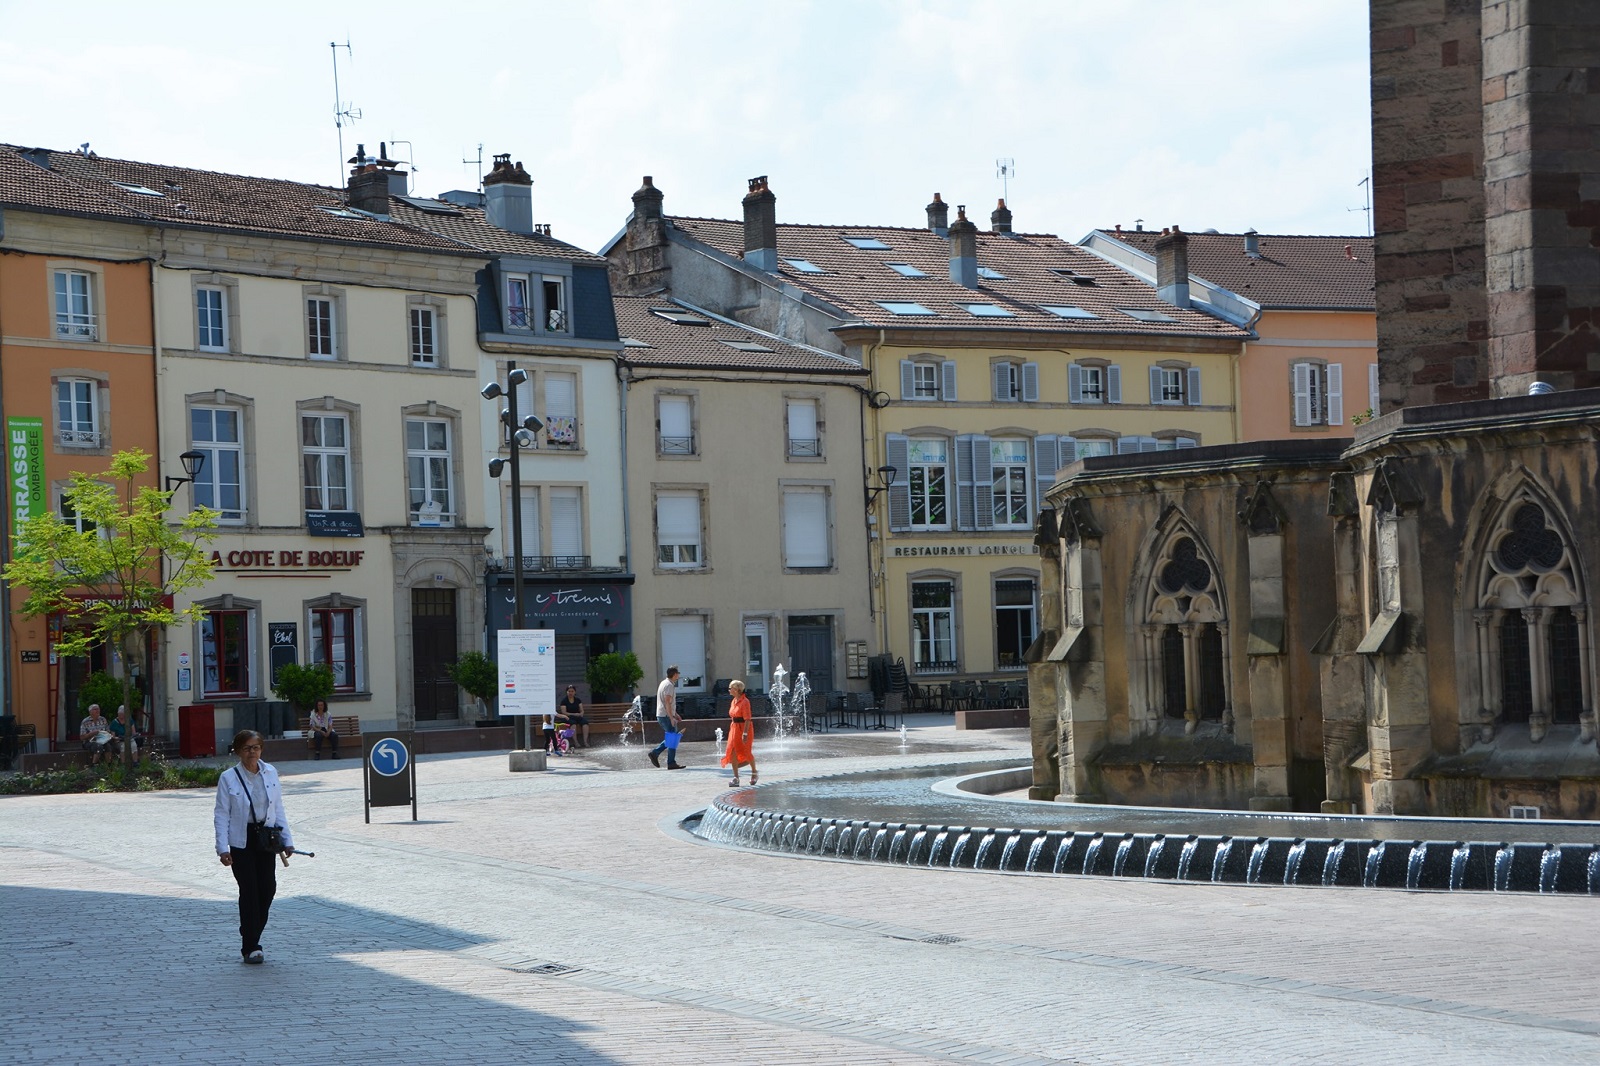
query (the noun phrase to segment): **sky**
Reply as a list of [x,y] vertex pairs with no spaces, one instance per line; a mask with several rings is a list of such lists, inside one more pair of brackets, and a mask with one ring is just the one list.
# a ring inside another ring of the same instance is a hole
[[411,162],[415,194],[477,188],[480,144],[486,173],[495,153],[508,153],[534,176],[534,216],[562,240],[596,251],[622,227],[643,174],[652,175],[670,215],[739,218],[748,177],[768,175],[782,223],[922,226],[934,191],[985,228],[998,198],[1005,195],[1017,229],[1079,239],[1096,227],[1152,228],[1355,235],[1370,232],[1365,185],[1370,163],[1367,5],[1359,0],[572,0],[272,3],[77,0],[68,6],[0,0],[0,142],[72,151],[86,141],[98,155],[327,184],[341,183],[358,142]]

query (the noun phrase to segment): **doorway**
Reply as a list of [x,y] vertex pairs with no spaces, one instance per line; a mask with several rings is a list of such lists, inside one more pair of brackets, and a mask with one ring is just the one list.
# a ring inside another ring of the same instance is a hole
[[457,658],[456,590],[449,588],[414,588],[411,600],[414,720],[421,722],[458,719],[459,701],[455,684],[446,670]]
[[833,659],[833,629],[831,616],[803,616],[789,619],[788,628],[791,678],[803,672],[807,675],[811,691],[820,694],[835,691]]

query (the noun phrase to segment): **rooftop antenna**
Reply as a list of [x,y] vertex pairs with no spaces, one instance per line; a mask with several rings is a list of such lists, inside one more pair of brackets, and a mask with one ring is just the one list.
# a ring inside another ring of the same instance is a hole
[[997,175],[1002,181],[1002,196],[1009,200],[1009,180],[1015,176],[1016,166],[1014,159],[1007,157],[996,160]]
[[1370,174],[1357,183],[1357,187],[1364,187],[1365,202],[1363,207],[1347,208],[1348,212],[1361,211],[1365,213],[1367,226],[1367,236],[1372,237],[1371,179]]
[[411,180],[419,168],[413,163],[414,153],[414,144],[408,140],[398,140],[392,139],[387,142],[391,149],[398,144],[406,144],[408,150],[405,158],[400,158],[399,152],[390,152],[391,157],[395,162],[404,164],[409,168],[408,187],[414,193],[414,181]]
[[483,191],[483,170],[482,165],[483,155],[482,150],[484,145],[480,142],[477,146],[477,154],[476,159],[464,158],[461,164],[474,163],[476,167],[477,179],[477,191],[481,194]]
[[338,134],[339,162],[338,179],[334,186],[342,188],[345,184],[344,166],[345,162],[342,134],[344,125],[348,122],[352,124],[363,115],[351,102],[341,100],[339,88],[337,48],[344,47],[353,61],[353,53],[348,37],[346,43],[329,42],[332,56],[335,97],[335,115]]

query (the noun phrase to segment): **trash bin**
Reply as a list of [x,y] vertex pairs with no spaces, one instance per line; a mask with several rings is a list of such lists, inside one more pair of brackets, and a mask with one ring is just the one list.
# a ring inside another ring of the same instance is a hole
[[286,730],[295,727],[297,720],[293,712],[292,705],[284,701],[270,701],[266,704],[267,718],[263,732],[271,738],[282,738]]
[[246,729],[265,734],[264,705],[261,701],[242,701],[234,704],[233,709],[234,722],[233,727],[235,733]]
[[216,746],[214,705],[209,704],[182,705],[178,708],[179,722],[179,755],[184,758],[194,758],[215,755]]

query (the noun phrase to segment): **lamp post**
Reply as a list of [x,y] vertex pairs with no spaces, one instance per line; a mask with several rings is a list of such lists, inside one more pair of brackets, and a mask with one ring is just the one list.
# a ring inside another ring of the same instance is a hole
[[[542,421],[532,413],[519,418],[517,388],[529,380],[528,371],[517,368],[515,362],[508,362],[507,386],[503,388],[498,381],[491,380],[479,390],[484,399],[491,400],[504,396],[508,405],[499,412],[499,420],[507,429],[510,449],[509,460],[511,488],[513,572],[513,628],[520,630],[525,628],[524,597],[523,593],[524,569],[521,499],[520,450],[535,445],[534,434],[544,427]],[[517,727],[519,750],[531,749],[531,723],[526,715],[521,715]],[[497,456],[488,463],[489,477],[498,480],[508,461]]]
[[171,492],[177,487],[186,483],[193,483],[204,468],[206,456],[203,452],[191,450],[180,454],[179,458],[185,472],[188,476],[182,478],[167,476],[164,480],[164,491]]
[[[164,492],[171,493],[184,484],[193,485],[204,468],[207,458],[205,452],[190,450],[180,454],[179,459],[187,477],[165,476],[164,481]],[[150,641],[143,638],[141,630],[141,640],[144,676],[147,690],[144,694],[147,700],[143,717],[147,720],[149,732],[153,733],[155,721],[154,711],[155,693],[154,676],[150,659]],[[166,556],[164,550],[160,556],[160,576],[164,586],[166,578],[165,572]],[[170,497],[166,505],[170,508]]]
[[[880,563],[885,557],[886,549],[882,537],[882,526],[878,525],[874,506],[879,496],[893,485],[899,471],[894,465],[884,464],[876,469],[880,484],[874,485],[868,480],[865,485],[867,519],[870,535],[868,547],[869,581],[868,587],[869,603],[869,613],[876,611],[879,580],[883,576],[882,569],[873,572],[872,543],[877,541]],[[882,628],[882,651],[888,652],[888,622],[885,596],[885,609],[877,614]]]

